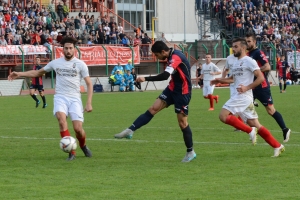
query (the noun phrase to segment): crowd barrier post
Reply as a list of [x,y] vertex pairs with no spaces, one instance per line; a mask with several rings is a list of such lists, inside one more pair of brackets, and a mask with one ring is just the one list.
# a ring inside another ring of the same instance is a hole
[[207,54],[208,52],[208,47],[207,49],[206,45],[202,44],[202,46],[205,50]]
[[[24,52],[20,46],[18,47],[22,54],[21,58],[22,56],[22,72],[26,71],[25,70],[25,63],[24,56]],[[22,88],[24,91],[24,84],[22,84]]]
[[188,54],[188,61],[190,64],[190,49],[192,48],[193,44],[191,44],[188,48],[187,50]]
[[159,59],[157,59],[157,72],[159,75],[160,71],[160,66]]
[[132,54],[132,65],[134,68],[134,50],[131,45],[130,47],[129,45],[130,50],[131,48]]
[[216,58],[216,50],[219,44],[217,42],[216,44],[213,49],[214,49],[214,58]]
[[196,39],[194,43],[196,44],[194,44],[195,46],[194,45],[195,49],[195,58],[198,59],[198,42]]
[[[292,49],[293,47],[294,55],[294,68],[296,68],[296,64],[297,54],[297,50],[296,46],[292,43],[291,42]],[[286,60],[287,60],[287,59],[286,58]]]
[[272,50],[272,54],[273,54],[272,59],[273,67],[272,65],[272,70],[275,70],[276,68],[276,49],[274,45],[272,45],[274,44],[270,42],[269,44]]
[[105,54],[106,58],[106,75],[108,75],[108,57],[107,53],[108,55],[107,50],[104,45],[101,45],[104,50],[106,55]]
[[76,50],[77,48],[79,59],[81,59],[81,52],[78,46],[75,46]]
[[177,45],[181,48],[182,53],[184,53],[184,51],[185,51],[183,46],[181,44]]

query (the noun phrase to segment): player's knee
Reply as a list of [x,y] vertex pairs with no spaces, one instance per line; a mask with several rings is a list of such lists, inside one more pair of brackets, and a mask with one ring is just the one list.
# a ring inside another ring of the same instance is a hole
[[81,135],[82,135],[83,130],[81,126],[74,126],[73,128],[76,134]]
[[272,106],[268,106],[267,108],[267,112],[269,115],[273,115],[275,112],[276,111],[274,107]]
[[226,123],[226,120],[227,116],[226,116],[221,113],[220,112],[219,117],[220,121],[224,123]]

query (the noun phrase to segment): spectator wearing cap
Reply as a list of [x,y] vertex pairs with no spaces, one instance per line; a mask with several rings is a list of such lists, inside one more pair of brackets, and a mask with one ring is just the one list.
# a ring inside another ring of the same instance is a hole
[[128,63],[124,66],[125,70],[123,71],[128,71],[129,70],[131,72],[133,68],[132,64],[132,60],[128,60]]
[[124,78],[122,73],[121,75],[121,70],[117,69],[119,70],[116,70],[116,74],[114,76],[115,82],[114,80],[114,85],[120,85],[119,90],[119,91],[124,92],[124,88],[126,85],[124,81]]
[[123,75],[124,73],[123,67],[121,66],[120,62],[118,62],[118,66],[117,64],[113,69],[111,73],[111,75],[115,75],[117,71],[118,70],[121,72],[119,73]]

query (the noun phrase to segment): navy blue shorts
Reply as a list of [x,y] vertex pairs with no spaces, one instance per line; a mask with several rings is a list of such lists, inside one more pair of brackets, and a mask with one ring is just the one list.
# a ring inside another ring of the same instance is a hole
[[39,91],[40,92],[44,91],[43,86],[44,85],[35,85],[31,84],[30,89],[34,89]]
[[253,94],[254,100],[257,99],[265,106],[272,105],[273,103],[273,101],[271,93],[270,88],[267,88],[263,89],[257,89],[259,90],[255,89],[253,90]]
[[174,104],[175,109],[175,113],[183,113],[186,115],[188,115],[188,107],[191,97],[191,93],[185,95],[179,94],[173,92],[167,87],[160,95],[158,98],[166,102],[167,106],[167,107],[173,104]]

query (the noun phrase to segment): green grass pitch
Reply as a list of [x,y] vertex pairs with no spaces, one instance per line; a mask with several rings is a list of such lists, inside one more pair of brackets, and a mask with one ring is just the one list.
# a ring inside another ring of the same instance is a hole
[[[271,158],[273,151],[259,136],[257,146],[252,146],[247,134],[240,132],[233,132],[234,128],[221,123],[218,118],[219,111],[229,97],[229,89],[215,89],[214,93],[219,95],[220,99],[213,112],[208,111],[209,101],[202,97],[202,90],[194,88],[189,109],[189,123],[193,132],[194,148],[198,157],[190,163],[180,163],[186,152],[183,140],[182,134],[178,126],[173,105],[156,115],[150,123],[135,132],[134,137],[130,140],[117,140],[112,137],[129,126],[140,114],[146,111],[161,91],[153,91],[126,93],[96,93],[93,97],[93,112],[85,114],[84,128],[87,134],[87,144],[93,153],[93,158],[85,158],[79,148],[76,160],[71,162],[65,161],[67,154],[61,151],[59,147],[60,138],[57,120],[52,114],[53,104],[53,95],[46,95],[48,107],[44,109],[35,107],[35,103],[30,96],[0,97],[1,108],[0,145],[1,149],[0,158],[0,199],[7,200],[27,199],[32,200],[101,200],[146,200],[169,200],[180,199],[187,200],[250,199],[248,200],[300,199],[299,181],[300,147],[300,99],[300,86],[288,86],[286,93],[279,93],[279,87],[272,87],[275,108],[282,114],[288,127],[292,129],[291,140],[285,145],[286,151],[278,158]],[[281,130],[273,118],[269,116],[261,104],[257,109],[260,122],[271,131],[281,143],[283,139]],[[74,136],[70,120],[68,121],[70,133]],[[86,94],[82,96],[85,105]]]

